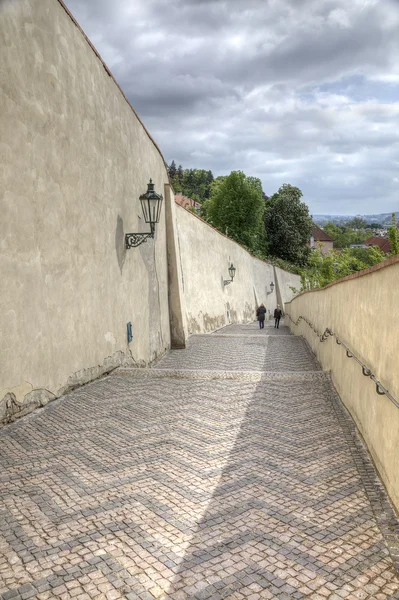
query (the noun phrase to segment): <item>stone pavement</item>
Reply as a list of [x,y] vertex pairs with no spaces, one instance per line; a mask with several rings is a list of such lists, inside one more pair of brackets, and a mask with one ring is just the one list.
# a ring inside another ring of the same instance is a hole
[[191,337],[187,349],[172,351],[153,369],[119,369],[116,373],[79,389],[0,431],[0,595],[2,599],[154,600],[222,600],[297,599],[328,600],[399,600],[398,561],[398,522],[351,420],[341,405],[327,374],[323,373],[302,339],[292,336],[287,328],[258,330],[256,323],[245,326],[230,326],[211,335]]

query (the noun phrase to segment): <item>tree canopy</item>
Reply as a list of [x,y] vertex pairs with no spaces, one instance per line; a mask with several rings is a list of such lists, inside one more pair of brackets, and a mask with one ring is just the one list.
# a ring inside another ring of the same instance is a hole
[[335,248],[340,249],[349,247],[352,244],[360,244],[370,236],[370,229],[359,229],[355,230],[350,226],[351,220],[350,222],[338,226],[331,222],[326,223],[323,228],[326,233],[333,239]]
[[173,180],[176,178],[177,174],[177,170],[176,165],[174,159],[168,167],[169,177],[170,175],[171,180]]
[[299,265],[303,265],[306,261],[309,251],[307,244],[309,242],[313,225],[312,219],[307,205],[301,201],[302,193],[300,189],[285,183],[275,194],[266,201],[265,220],[266,233],[268,252],[272,255]]
[[399,230],[397,227],[396,214],[392,212],[392,221],[391,225],[388,230],[390,243],[391,245],[391,254],[394,255],[399,254]]
[[201,203],[210,197],[211,185],[214,179],[212,171],[203,169],[183,169],[182,165],[176,166],[174,159],[168,167],[168,170],[172,185],[175,191],[176,192],[180,192],[184,195],[196,201]]
[[264,201],[262,197],[262,188],[261,181],[257,178],[246,176],[242,171],[233,171],[230,175],[216,178],[211,187],[211,197],[205,204],[205,218],[215,227],[239,243],[254,251],[260,251],[264,242],[263,218],[264,208]]

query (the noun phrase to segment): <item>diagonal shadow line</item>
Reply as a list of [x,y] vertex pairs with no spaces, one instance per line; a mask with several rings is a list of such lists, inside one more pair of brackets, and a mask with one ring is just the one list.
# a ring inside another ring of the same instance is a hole
[[[317,536],[328,536],[332,531],[336,539],[345,534],[346,522],[357,521],[357,527],[369,521],[357,512],[323,529],[315,519],[302,537],[297,522],[293,523],[288,509],[273,510],[273,503],[262,503],[256,499],[250,500],[240,498],[240,485],[232,489],[224,480],[224,474],[231,478],[240,470],[240,478],[246,477],[245,469],[241,475],[242,465],[247,464],[243,452],[247,446],[247,436],[251,436],[257,448],[260,444],[259,436],[253,436],[253,428],[247,426],[251,419],[251,410],[258,421],[265,418],[265,399],[262,394],[266,384],[260,384],[254,390],[238,435],[226,465],[221,470],[222,483],[215,489],[209,500],[208,508],[196,527],[172,516],[166,504],[162,506],[143,496],[135,495],[149,510],[164,517],[176,529],[192,535],[192,542],[183,559],[172,551],[166,552],[160,546],[159,540],[138,523],[133,523],[126,519],[121,523],[116,523],[111,519],[109,523],[91,532],[64,541],[66,547],[78,547],[91,539],[101,539],[119,530],[138,542],[155,558],[175,573],[174,582],[178,583],[185,574],[200,568],[205,575],[209,561],[214,560],[221,564],[225,562],[225,557],[241,551],[243,547],[259,544],[282,559],[295,562],[307,572],[311,571],[329,581],[349,582],[356,572],[373,567],[386,560],[386,550],[382,540],[372,543],[365,549],[359,551],[338,567],[329,565],[325,561],[315,558],[313,547],[319,541]],[[213,583],[193,592],[192,597],[216,599],[230,595],[234,590],[242,590],[252,582],[276,594],[288,594],[287,582],[276,574],[272,563],[269,568],[264,567],[250,556],[245,559],[244,568],[235,568],[233,573],[221,576]],[[90,558],[86,567],[82,562],[82,569],[98,568],[110,578],[113,569],[138,597],[152,598],[138,580],[135,582],[122,571],[120,566],[108,553]],[[284,480],[284,487],[278,480],[278,460],[274,465],[276,480],[274,484],[264,481],[271,491],[289,499],[288,483],[291,477],[295,493],[294,472],[280,472]],[[240,528],[236,526],[236,517],[242,514],[242,507],[250,519],[255,511],[264,511],[266,526]],[[361,488],[357,479],[354,486],[349,486],[323,494],[324,502],[323,507],[329,506],[329,498],[335,505]],[[222,519],[230,528],[222,541],[213,535],[201,545],[202,533],[200,524],[205,532],[214,520],[217,527]],[[227,507],[225,513],[220,514],[220,501],[231,495],[236,497],[232,506]],[[307,509],[323,508],[314,498],[301,498]],[[280,531],[267,530],[267,518],[273,518],[284,528]],[[295,538],[287,540],[281,539],[291,522],[295,527]],[[262,469],[265,456],[251,462],[250,468]],[[187,488],[185,492],[188,500],[203,496]],[[330,449],[334,452],[342,452],[342,444],[337,445],[331,441]],[[47,552],[56,554],[61,546],[45,548]],[[323,435],[318,435],[318,442],[324,444],[329,440]],[[32,548],[32,555],[43,553],[43,548]],[[307,448],[311,450],[308,433],[300,439],[306,440]],[[203,459],[210,458],[218,454],[203,452]],[[158,478],[161,485],[167,484],[168,478]],[[270,401],[268,405],[275,411],[277,403]],[[173,485],[173,491],[177,492],[179,488],[177,480]],[[111,502],[102,506],[112,509],[115,505]],[[253,481],[256,485],[262,477],[253,477]],[[22,535],[24,530],[19,530],[16,522],[16,531]],[[278,452],[278,445],[274,444],[273,452]],[[279,421],[287,422],[280,414]],[[285,434],[279,436],[283,443]],[[177,434],[182,435],[180,426]],[[295,598],[301,598],[297,591]],[[197,443],[201,443],[201,438],[197,438]]]
[[[285,512],[286,527],[281,528],[282,515],[279,506],[273,511],[273,504],[265,502],[262,507],[264,511],[264,520],[237,521],[236,516],[240,516],[238,505],[244,501],[238,496],[221,514],[219,510],[219,496],[225,494],[225,484],[221,483],[215,489],[182,561],[173,568],[177,576],[168,593],[173,593],[175,583],[190,598],[200,600],[226,598],[238,590],[242,590],[254,583],[274,594],[287,594],[284,598],[300,598],[305,596],[288,582],[289,577],[288,568],[302,566],[309,575],[309,579],[317,577],[334,584],[337,590],[365,573],[368,569],[389,561],[386,545],[380,534],[370,507],[366,505],[366,515],[359,514],[355,516],[349,511],[346,517],[322,530],[316,513],[310,520],[308,527],[302,527],[297,518],[292,517],[289,508]],[[258,418],[267,399],[264,385],[258,383],[255,389],[222,475],[231,476],[235,469],[230,462],[230,457],[236,457],[237,451],[248,447],[250,454],[255,451],[248,439],[248,425]],[[326,562],[325,553],[333,551],[332,542],[345,539],[347,545],[356,548],[348,533],[355,537],[366,523],[372,528],[374,536],[369,537],[369,546],[347,554],[343,560]],[[334,489],[330,495],[330,505],[334,505],[341,500],[347,501],[351,494],[356,493],[365,496],[363,482],[357,472],[351,456],[349,455],[352,471],[352,485],[341,494]],[[285,576],[279,570],[279,577],[275,573],[276,554],[287,569]],[[258,543],[262,545],[262,551],[256,550],[257,560],[253,559],[254,554],[247,551],[257,547]],[[200,576],[194,584],[190,575],[194,570]],[[318,544],[320,557],[314,555],[315,537]],[[323,389],[328,406],[327,386],[323,385]],[[319,480],[315,474],[311,480],[316,486]],[[312,503],[313,510],[317,511],[319,503]],[[182,587],[182,582],[186,578],[189,586]],[[269,569],[265,565],[264,557],[269,559]],[[218,533],[223,539],[213,542]],[[323,502],[323,510],[329,503]],[[334,443],[330,449],[334,453]],[[226,528],[221,533],[220,526]],[[323,443],[329,443],[324,437]],[[303,551],[308,546],[309,552]]]

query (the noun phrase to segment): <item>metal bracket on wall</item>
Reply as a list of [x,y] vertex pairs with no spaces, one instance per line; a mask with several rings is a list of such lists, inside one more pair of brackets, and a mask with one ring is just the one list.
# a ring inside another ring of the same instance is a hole
[[148,238],[154,238],[155,228],[155,224],[150,222],[150,227],[151,231],[143,233],[125,233],[125,245],[126,249],[138,246],[144,242],[146,242]]

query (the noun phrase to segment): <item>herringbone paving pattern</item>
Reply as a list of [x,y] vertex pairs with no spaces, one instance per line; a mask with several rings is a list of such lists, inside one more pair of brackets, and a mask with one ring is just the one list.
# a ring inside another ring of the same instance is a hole
[[234,326],[208,336],[193,336],[187,350],[169,353],[153,370],[121,369],[113,375],[86,386],[0,431],[1,481],[0,534],[0,596],[4,599],[15,599],[142,600],[300,599],[325,600],[390,600],[399,598],[399,582],[395,564],[398,559],[398,522],[352,422],[339,401],[327,375],[321,371],[304,342],[281,327],[278,335],[268,327],[259,334],[255,324],[241,327]]
[[312,353],[301,338],[288,334],[288,329],[282,327],[278,329],[270,326],[262,330],[253,325],[251,329],[246,328],[247,334],[234,335],[230,333],[231,329],[237,331],[238,326],[230,326],[225,328],[226,334],[220,333],[214,333],[210,335],[193,335],[189,340],[186,350],[172,350],[157,365],[156,369],[175,369],[233,371],[270,371],[275,372],[298,371],[318,371],[320,367]]

